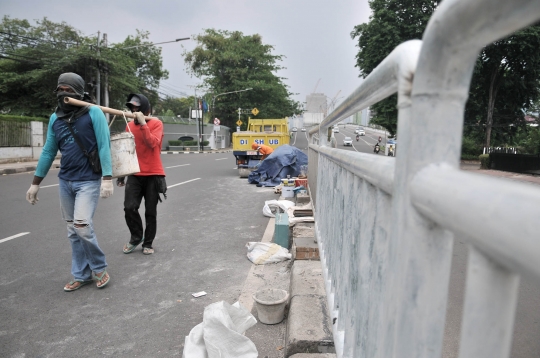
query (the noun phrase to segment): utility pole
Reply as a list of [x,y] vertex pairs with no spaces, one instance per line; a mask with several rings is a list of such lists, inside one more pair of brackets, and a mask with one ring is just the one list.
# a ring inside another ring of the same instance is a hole
[[98,31],[97,42],[97,65],[96,86],[96,99],[97,105],[101,105],[101,96],[100,89],[101,85],[100,72],[100,66],[99,62],[100,52],[100,31]]
[[[108,66],[105,67],[104,80],[104,105],[105,107],[109,107],[109,101],[108,80]],[[105,32],[103,35],[103,39],[104,47],[107,48],[108,44],[107,34]],[[109,113],[105,113],[106,118],[108,123],[110,123],[110,117]]]

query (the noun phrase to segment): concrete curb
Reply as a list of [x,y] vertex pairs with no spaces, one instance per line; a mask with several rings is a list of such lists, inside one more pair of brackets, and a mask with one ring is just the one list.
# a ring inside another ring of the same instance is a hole
[[0,175],[6,175],[20,173],[24,173],[34,171],[36,170],[36,166],[25,166],[27,167],[8,168],[0,169]]

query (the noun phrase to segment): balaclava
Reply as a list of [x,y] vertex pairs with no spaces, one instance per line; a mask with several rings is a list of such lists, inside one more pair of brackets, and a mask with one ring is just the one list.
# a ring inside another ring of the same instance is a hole
[[[58,79],[58,84],[55,92],[57,96],[58,104],[56,111],[57,118],[63,120],[72,122],[89,111],[89,106],[82,107],[66,104],[63,98],[68,97],[80,100],[84,100],[84,89],[85,83],[83,78],[77,74],[73,73],[62,73]],[[58,90],[58,86],[68,86],[77,93],[70,93]]]

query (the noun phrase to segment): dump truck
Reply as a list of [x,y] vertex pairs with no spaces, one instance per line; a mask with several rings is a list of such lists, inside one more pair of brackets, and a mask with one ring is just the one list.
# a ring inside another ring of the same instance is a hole
[[254,170],[257,164],[261,161],[262,157],[257,151],[252,150],[252,143],[268,145],[274,149],[285,144],[289,144],[290,136],[288,128],[288,117],[280,119],[248,119],[248,126],[246,131],[233,132],[233,154],[236,158],[236,162],[240,177],[244,178],[248,176],[250,172]]

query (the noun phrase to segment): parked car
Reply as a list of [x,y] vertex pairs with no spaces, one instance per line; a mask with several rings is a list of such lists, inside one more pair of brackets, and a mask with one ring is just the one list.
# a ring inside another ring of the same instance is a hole
[[297,127],[294,127],[290,130],[293,132],[297,132]]
[[357,129],[356,127],[355,134],[357,134],[361,136],[365,136],[365,131],[363,127],[358,127]]
[[303,132],[306,132],[306,128],[301,128],[302,133]]
[[343,141],[343,145],[346,146],[352,146],[352,138],[350,137],[345,137]]
[[339,128],[338,127],[334,127],[333,129],[333,133],[339,133]]

